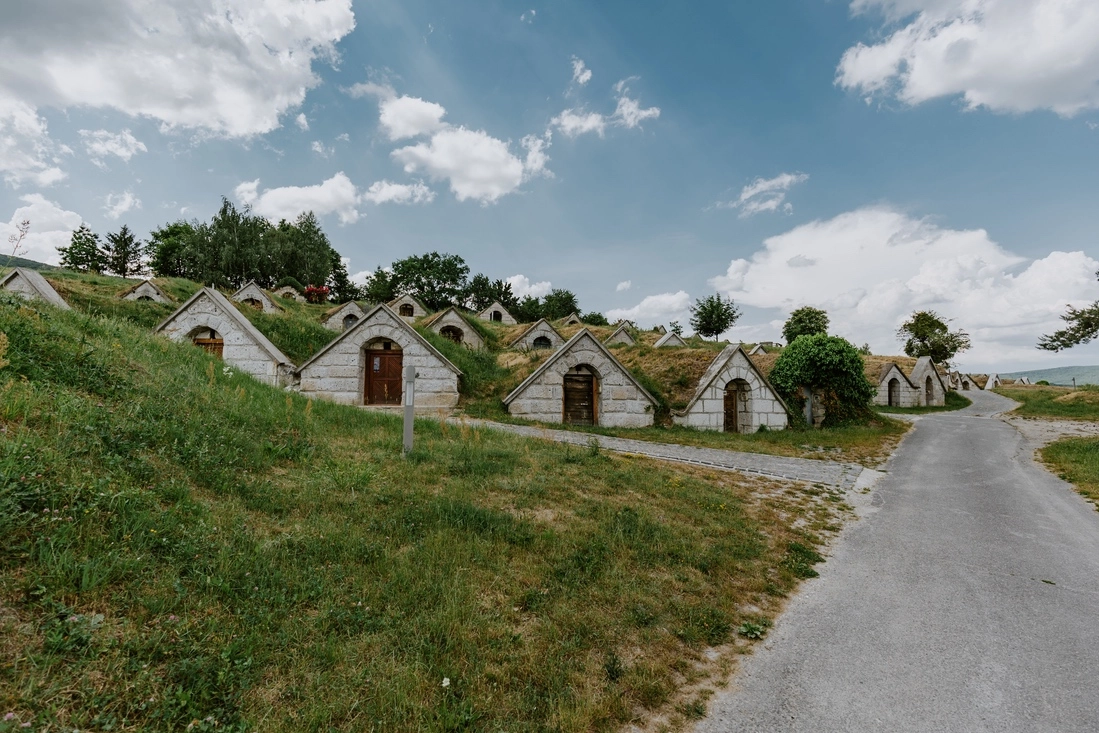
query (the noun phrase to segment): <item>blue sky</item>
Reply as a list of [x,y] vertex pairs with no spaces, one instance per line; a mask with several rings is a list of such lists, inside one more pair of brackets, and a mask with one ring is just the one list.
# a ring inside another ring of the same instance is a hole
[[48,260],[82,219],[102,234],[125,223],[142,233],[175,218],[209,218],[223,195],[274,219],[313,207],[354,273],[429,249],[462,254],[473,269],[542,292],[550,284],[576,291],[584,307],[649,324],[687,319],[686,305],[715,290],[731,295],[745,310],[728,339],[775,339],[789,309],[810,304],[830,311],[836,332],[879,353],[896,353],[895,327],[916,308],[934,308],[974,335],[964,368],[1001,370],[1098,361],[1096,345],[1053,356],[1032,348],[1067,306],[1098,299],[1099,151],[1099,9],[1090,0],[796,0],[774,3],[692,3],[640,9],[636,3],[460,3],[267,0],[183,0],[151,8],[134,0],[107,0],[92,11],[76,0],[51,0],[11,14],[0,35],[0,230],[31,218],[30,256]]

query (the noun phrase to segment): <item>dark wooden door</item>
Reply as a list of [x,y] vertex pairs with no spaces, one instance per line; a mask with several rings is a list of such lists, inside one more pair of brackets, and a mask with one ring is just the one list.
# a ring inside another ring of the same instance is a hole
[[402,387],[403,353],[399,351],[377,351],[367,350],[367,368],[364,400],[366,404],[383,405],[401,405]]
[[725,432],[739,432],[738,407],[738,390],[735,385],[731,385],[725,389],[724,398],[724,428]]
[[223,358],[223,351],[224,343],[222,339],[197,338],[193,340],[196,345],[202,348],[209,353],[219,358]]
[[582,425],[594,425],[596,417],[595,400],[595,380],[591,374],[564,375],[564,420],[565,424]]

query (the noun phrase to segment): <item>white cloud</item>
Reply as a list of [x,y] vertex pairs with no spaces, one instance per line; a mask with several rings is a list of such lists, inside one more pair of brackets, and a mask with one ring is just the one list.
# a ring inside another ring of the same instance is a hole
[[192,0],[163,4],[146,0],[105,0],[93,4],[77,0],[55,0],[47,13],[33,5],[6,13],[0,32],[0,95],[22,100],[36,107],[115,109],[129,115],[157,119],[167,128],[192,129],[223,137],[249,137],[278,128],[280,115],[301,104],[307,91],[319,82],[311,67],[316,59],[336,59],[335,44],[355,27],[350,0]]
[[520,15],[520,21],[529,24],[533,23],[536,16],[536,10],[531,9],[524,12]]
[[128,128],[119,133],[112,133],[106,130],[101,129],[96,131],[78,130],[86,152],[93,163],[100,167],[105,168],[104,159],[108,156],[113,155],[127,162],[136,154],[140,152],[147,152],[146,145],[134,137]]
[[535,298],[545,297],[552,289],[550,281],[543,281],[532,283],[527,276],[521,274],[517,274],[510,277],[506,278],[505,282],[511,286],[512,291],[517,298],[522,298],[528,295]]
[[869,96],[892,95],[913,106],[933,98],[962,95],[968,108],[984,107],[999,112],[1024,112],[1047,108],[1065,117],[1099,106],[1099,4],[1092,0],[853,0],[850,7],[855,14],[878,9],[890,24],[899,22],[900,26],[873,45],[859,44],[846,50],[837,68],[836,83]]
[[259,193],[259,179],[239,184],[234,191],[237,200],[251,207],[254,212],[273,222],[283,219],[292,220],[302,213],[310,211],[320,216],[336,213],[342,224],[354,223],[361,216],[357,209],[362,197],[350,179],[341,171],[318,185],[301,187],[291,186],[268,189]]
[[594,132],[603,137],[606,125],[606,120],[602,114],[575,109],[568,109],[563,111],[551,120],[551,126],[555,127],[568,137],[573,138],[585,133]]
[[573,55],[571,61],[573,72],[573,81],[582,86],[587,84],[592,79],[592,71],[586,67],[584,61]]
[[619,282],[616,287],[616,292],[621,292],[628,291],[632,286],[632,280],[626,280],[625,281]]
[[58,166],[61,154],[69,150],[53,142],[48,134],[46,121],[38,115],[34,107],[25,103],[5,98],[0,94],[0,171],[6,183],[16,188],[24,184],[46,187],[58,182],[67,176]]
[[406,173],[424,172],[433,180],[449,180],[451,190],[459,201],[473,199],[488,204],[517,189],[524,179],[524,163],[510,151],[508,143],[490,136],[486,132],[459,127],[445,129],[433,135],[429,142],[394,150],[391,154],[396,161],[402,164]]
[[545,136],[541,137],[533,135],[527,135],[521,141],[521,145],[526,151],[526,155],[523,161],[524,177],[526,179],[542,176],[553,179],[554,175],[546,166],[550,159],[545,151],[551,143],[549,132]]
[[363,199],[376,204],[390,203],[405,204],[420,204],[433,202],[436,193],[421,182],[409,185],[390,182],[386,180],[374,182],[363,195]]
[[1099,262],[1081,252],[1056,251],[1032,262],[1003,250],[984,230],[951,230],[885,207],[866,207],[826,220],[814,221],[768,239],[750,259],[733,259],[725,274],[712,279],[709,283],[744,305],[776,309],[783,315],[804,304],[825,309],[832,319],[831,331],[859,344],[868,341],[876,353],[899,353],[895,330],[913,310],[933,309],[973,336],[974,349],[961,357],[965,362],[992,365],[1033,358],[1038,337],[1062,326],[1059,317],[1068,304],[1082,305],[1099,297],[1095,274]]
[[618,81],[615,86],[615,91],[617,95],[617,107],[611,119],[615,123],[631,129],[639,126],[644,120],[658,118],[662,110],[656,106],[642,109],[638,100],[629,97],[629,89],[628,84],[632,79]]
[[442,120],[446,113],[444,106],[417,97],[405,96],[397,96],[395,91],[391,86],[372,83],[358,83],[346,90],[352,97],[375,96],[379,98],[379,121],[391,141],[411,138],[430,133],[446,128],[448,124]]
[[740,218],[745,218],[758,213],[775,211],[781,209],[786,213],[792,212],[792,205],[785,202],[786,194],[792,186],[805,182],[809,179],[809,175],[802,173],[783,173],[771,179],[758,178],[743,188],[738,198],[730,201],[718,202],[714,205],[718,208],[740,208]]
[[105,215],[108,219],[115,220],[119,219],[122,215],[132,210],[141,208],[141,201],[130,191],[128,190],[120,194],[108,194],[104,200],[105,204],[104,207]]
[[304,113],[299,113],[294,121],[301,131],[308,131],[310,128],[308,120]]
[[330,157],[335,151],[334,147],[328,147],[319,141],[313,141],[311,144],[311,150],[315,153],[326,159]]
[[[614,87],[616,106],[615,112],[608,117],[600,113],[577,108],[566,109],[550,120],[550,129],[555,128],[570,138],[593,132],[603,137],[608,124],[624,127],[631,129],[638,127],[644,120],[658,118],[661,112],[659,107],[642,108],[639,101],[630,97],[628,85],[634,78],[619,81]],[[574,59],[574,80],[576,77],[578,59]],[[586,71],[586,78],[590,78],[591,71]],[[579,62],[582,68],[584,62]]]
[[611,322],[626,319],[636,322],[642,327],[675,319],[684,319],[689,312],[691,300],[688,294],[681,290],[674,293],[666,293],[648,296],[632,308],[614,309],[607,311],[606,316]]
[[34,260],[56,265],[61,259],[56,247],[70,244],[72,232],[82,223],[82,218],[79,214],[64,209],[58,203],[50,201],[40,194],[31,194],[19,197],[23,205],[14,211],[9,223],[0,222],[0,243],[7,245],[8,237],[16,233],[17,224],[27,219],[31,223],[29,232],[23,243],[24,248],[22,256]]

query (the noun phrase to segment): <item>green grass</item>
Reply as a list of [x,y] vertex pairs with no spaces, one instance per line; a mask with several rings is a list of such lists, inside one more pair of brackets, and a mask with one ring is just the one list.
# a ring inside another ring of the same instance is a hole
[[1085,385],[1078,388],[1046,386],[1001,387],[993,391],[1022,404],[1010,414],[1028,417],[1043,417],[1082,420],[1099,420],[1099,386]]
[[938,412],[951,411],[962,409],[971,405],[972,401],[955,391],[947,391],[945,395],[945,405],[941,406],[932,406],[901,408],[902,407],[879,406],[874,407],[876,412],[888,414],[925,414]]
[[658,713],[699,712],[677,693],[686,678],[722,670],[701,655],[705,647],[730,641],[742,625],[769,619],[817,559],[815,547],[836,525],[835,505],[820,490],[627,458],[425,421],[417,422],[417,446],[408,459],[400,459],[400,421],[386,415],[304,399],[231,372],[199,349],[152,336],[143,324],[0,297],[0,330],[9,342],[0,351],[0,377],[0,693],[0,730],[168,730],[609,731]]
[[1080,493],[1099,508],[1099,438],[1073,438],[1055,442],[1041,449],[1040,454],[1043,460],[1063,479],[1073,484]]

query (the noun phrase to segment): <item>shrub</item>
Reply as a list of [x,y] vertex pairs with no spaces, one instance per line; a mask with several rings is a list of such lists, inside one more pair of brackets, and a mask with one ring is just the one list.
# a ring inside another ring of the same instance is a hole
[[870,405],[876,389],[865,378],[862,358],[855,347],[843,338],[824,334],[798,336],[780,355],[770,376],[771,381],[785,399],[795,404],[805,404],[799,393],[802,386],[807,386],[821,395],[825,409],[824,425],[829,427],[855,423],[866,423],[872,416]]
[[329,297],[330,289],[326,286],[318,286],[310,285],[306,287],[304,294],[308,303],[318,304],[325,303]]

